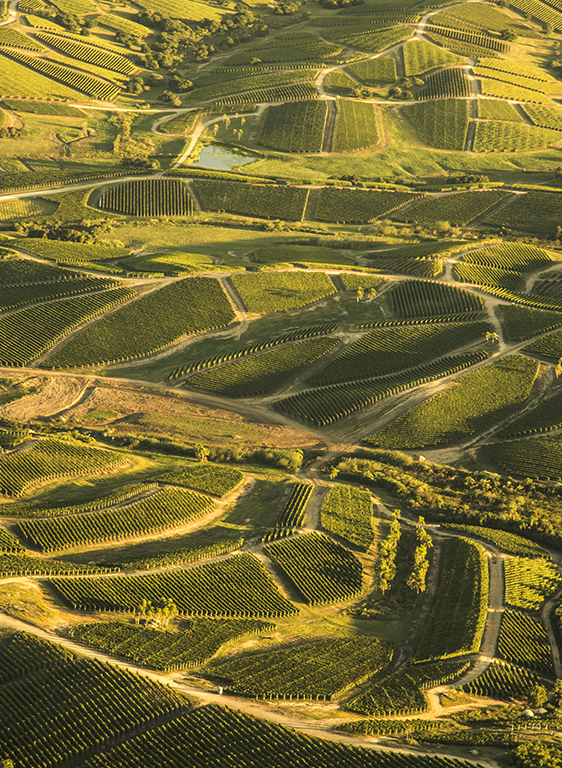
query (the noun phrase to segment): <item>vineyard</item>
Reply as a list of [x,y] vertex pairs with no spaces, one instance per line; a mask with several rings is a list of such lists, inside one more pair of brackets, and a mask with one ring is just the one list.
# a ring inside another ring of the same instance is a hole
[[323,529],[345,540],[362,551],[368,551],[374,540],[374,533],[372,523],[372,506],[370,493],[365,490],[338,484],[331,488],[320,509],[320,521]]
[[407,192],[358,190],[341,188],[337,189],[323,188],[320,193],[314,219],[321,221],[355,223],[363,223],[376,220],[382,216],[386,215],[421,196]]
[[537,619],[520,612],[507,610],[503,613],[497,651],[499,658],[531,670],[539,674],[554,676],[549,639],[547,634],[541,623]]
[[375,147],[379,142],[377,111],[373,105],[350,100],[340,99],[337,104],[337,108],[332,147],[331,152],[344,152]]
[[82,62],[99,66],[128,76],[136,70],[135,66],[126,58],[112,51],[83,42],[73,37],[37,32],[34,36],[54,49],[60,51],[70,57]]
[[193,202],[185,185],[180,179],[147,179],[145,180],[133,181],[111,186],[103,192],[98,201],[98,205],[101,209],[126,215],[147,217],[166,216],[190,216],[193,212]]
[[209,498],[178,488],[168,488],[126,506],[111,510],[53,518],[22,521],[17,524],[17,529],[20,535],[35,548],[48,553],[60,552],[80,546],[88,546],[133,538],[138,538],[184,525],[197,519],[211,510],[212,502]]
[[520,273],[493,267],[459,261],[454,266],[454,275],[457,281],[476,285],[497,287],[510,291],[515,291],[521,288],[521,277]]
[[49,583],[64,600],[77,610],[92,610],[119,611],[133,613],[143,599],[158,602],[164,594],[176,604],[180,614],[200,618],[272,618],[297,614],[298,610],[281,595],[275,583],[256,557],[247,553],[197,567],[137,576],[110,576],[98,579],[77,578],[51,579]]
[[[5,678],[0,713],[3,726],[0,735],[0,751],[13,757],[22,768],[36,768],[40,765],[50,766],[85,757],[91,750],[106,745],[107,741],[128,734],[133,730],[153,723],[156,718],[182,714],[187,711],[187,700],[167,687],[119,668],[84,658],[78,659],[64,652],[46,651],[34,641],[25,640],[27,675],[20,679],[15,667],[3,670]],[[10,655],[2,654],[4,663],[10,663]],[[21,643],[17,651],[23,651]]]
[[394,286],[389,294],[391,307],[393,314],[400,319],[420,318],[445,316],[449,314],[479,313],[483,306],[482,300],[476,295],[458,287],[432,281],[401,281]]
[[424,143],[436,148],[461,151],[465,148],[469,112],[468,101],[459,99],[449,99],[418,103],[406,108],[403,112],[414,126],[420,138]]
[[550,558],[548,551],[544,549],[539,545],[534,542],[517,535],[500,530],[480,526],[459,524],[455,523],[444,523],[441,527],[447,530],[451,530],[477,537],[491,543],[504,552],[514,555],[535,558]]
[[419,40],[412,40],[404,44],[403,48],[406,77],[410,77],[423,74],[428,71],[441,67],[446,67],[452,65],[459,65],[465,63],[463,58],[454,54],[448,52],[431,43]]
[[115,83],[106,81],[72,68],[63,65],[54,60],[30,55],[19,50],[11,49],[3,49],[2,55],[7,56],[33,70],[56,80],[72,88],[96,99],[107,101],[115,100],[121,90]]
[[483,99],[478,101],[478,118],[485,119],[520,123],[524,120],[511,103],[507,103],[503,101],[498,101]]
[[134,297],[135,293],[131,289],[122,287],[97,293],[87,294],[73,298],[54,301],[18,311],[0,318],[0,359],[3,365],[14,366],[22,366],[39,356],[61,338],[86,321],[105,311]]
[[187,629],[177,632],[149,628],[122,622],[115,622],[73,625],[68,634],[75,641],[118,658],[121,658],[147,668],[168,672],[200,666],[212,658],[222,645],[234,639],[272,630],[274,625],[253,619],[229,620],[192,619]]
[[121,486],[118,490],[80,504],[61,506],[53,506],[47,502],[21,501],[2,507],[2,515],[6,517],[43,518],[71,515],[102,510],[125,502],[155,490],[159,487],[155,483],[132,483]]
[[182,468],[161,476],[157,479],[162,483],[184,486],[190,489],[222,498],[236,488],[245,477],[238,469],[205,462],[201,462],[193,465],[186,465]]
[[562,111],[554,107],[538,105],[526,104],[523,109],[533,123],[537,126],[555,131],[560,131],[562,126]]
[[305,153],[321,151],[328,108],[325,101],[304,101],[292,104],[271,107],[267,109],[258,140],[260,144],[280,151]]
[[528,358],[512,355],[457,378],[455,386],[430,398],[365,440],[369,444],[377,447],[407,449],[449,444],[465,440],[471,435],[475,435],[515,412],[528,398],[538,372],[538,364]]
[[325,355],[340,343],[339,339],[324,336],[324,338],[305,340],[282,346],[277,349],[267,351],[193,375],[184,383],[188,386],[220,393],[225,396],[234,397],[247,397],[270,392],[275,390],[294,377],[302,370]]
[[517,229],[526,232],[555,233],[558,225],[561,200],[557,192],[535,191],[530,191],[525,194],[514,196],[502,210],[487,217],[486,223],[501,227]]
[[483,338],[490,327],[488,323],[482,322],[473,323],[449,323],[430,325],[414,325],[398,327],[378,328],[366,334],[349,346],[341,353],[320,369],[307,378],[307,382],[316,386],[327,385],[347,381],[385,375],[407,367],[412,367],[452,350]]
[[41,439],[27,449],[0,456],[0,493],[10,496],[21,496],[37,484],[58,479],[94,475],[112,471],[128,463],[127,457],[113,451],[101,450],[77,442],[52,439]]
[[524,349],[526,353],[539,356],[553,362],[557,362],[562,355],[562,331],[555,331],[527,345]]
[[297,221],[302,219],[308,198],[309,190],[304,188],[290,187],[263,186],[252,184],[242,184],[237,182],[196,180],[194,186],[203,203],[204,209],[214,211],[226,211],[243,215]]
[[0,287],[0,312],[17,309],[21,307],[41,301],[49,301],[70,296],[119,287],[120,283],[112,279],[91,278],[86,276],[81,276],[76,279],[53,282],[49,284],[44,283],[18,286]]
[[328,275],[318,272],[309,274],[301,272],[281,272],[277,273],[245,274],[232,274],[232,282],[240,295],[248,311],[254,313],[265,313],[291,310],[325,298],[335,293],[336,289]]
[[488,564],[485,550],[482,546],[463,538],[459,537],[454,539],[447,539],[443,545],[443,561],[435,605],[431,613],[415,655],[416,661],[438,661],[443,659],[479,652],[487,618],[489,583]]
[[276,401],[273,405],[274,410],[300,421],[311,423],[320,426],[326,426],[359,410],[397,393],[446,376],[451,375],[486,359],[488,353],[480,352],[448,357],[417,367],[400,374],[352,383],[334,385],[322,388],[304,391]]
[[558,312],[551,312],[540,309],[533,309],[528,307],[506,306],[500,306],[500,316],[502,324],[509,339],[515,342],[522,341],[537,335],[554,329],[562,326],[562,315]]
[[[455,226],[464,226],[474,219],[487,211],[509,195],[507,192],[496,190],[471,191],[428,198],[413,205],[403,212],[395,215],[396,220],[412,223],[421,224],[435,223],[441,221],[446,221]],[[488,123],[481,123],[482,126]]]
[[463,69],[459,68],[449,68],[432,73],[425,79],[425,86],[420,90],[418,98],[422,100],[445,98],[469,97],[472,93],[470,83]]
[[562,142],[562,134],[558,131],[548,130],[543,128],[510,122],[498,122],[490,120],[476,123],[476,133],[474,145],[474,152],[501,152],[526,151],[558,144]]
[[237,695],[266,699],[302,699],[331,700],[353,686],[374,675],[388,665],[392,658],[393,650],[390,644],[376,638],[359,637],[308,643],[294,648],[275,650],[270,652],[249,655],[208,668],[204,674],[214,680],[219,680],[225,684],[228,692]]
[[360,563],[351,552],[323,534],[315,532],[268,543],[265,547],[267,554],[295,586],[303,597],[306,603],[313,606],[345,601],[358,596],[362,588],[362,568]]
[[440,661],[415,664],[392,674],[368,688],[365,692],[347,704],[346,708],[351,711],[360,714],[378,717],[383,716],[403,716],[426,711],[430,706],[424,690],[455,680],[469,668],[469,663],[460,661]]
[[562,580],[560,573],[556,565],[549,561],[516,557],[505,560],[505,600],[507,605],[525,610],[538,611],[546,599],[557,591]]
[[486,452],[492,462],[508,474],[518,477],[527,477],[539,479],[553,480],[558,482],[562,480],[562,441],[557,435],[555,436],[492,444],[486,447]]
[[185,755],[189,755],[192,768],[209,768],[209,764],[263,768],[264,764],[286,768],[298,764],[300,768],[318,768],[324,766],[344,765],[348,768],[377,768],[384,763],[385,768],[469,768],[467,761],[435,756],[361,749],[332,741],[315,739],[307,735],[235,710],[214,706],[205,706],[195,710],[192,714],[151,730],[113,749],[106,754],[93,757],[85,763],[85,768],[135,768],[141,760],[144,768],[162,768],[162,754],[166,755],[167,768],[185,768]]
[[[234,318],[234,311],[218,279],[193,277],[171,283],[142,297],[82,330],[46,360],[44,366],[52,369],[92,365],[132,359],[157,351],[193,333],[227,326]],[[174,307],[175,312],[169,312],[170,305]]]
[[219,71],[218,77],[206,76],[197,80],[197,87],[189,96],[200,102],[223,98],[235,94],[244,98],[247,92],[253,93],[257,91],[273,89],[280,87],[306,83],[308,87],[314,87],[313,83],[318,71],[314,69],[299,69],[291,71],[281,69],[253,72],[251,68],[241,68],[230,77],[230,72]]
[[385,56],[374,59],[366,59],[350,65],[347,68],[351,74],[367,86],[375,87],[394,84],[397,80],[396,66],[396,62],[394,58],[390,56]]
[[291,529],[299,528],[304,525],[306,517],[306,508],[315,487],[310,483],[295,482],[291,487],[289,495],[280,512],[276,525],[276,531],[281,531]]
[[462,690],[473,695],[504,699],[523,699],[534,686],[540,684],[538,676],[533,672],[501,662],[492,662],[478,678],[462,686]]

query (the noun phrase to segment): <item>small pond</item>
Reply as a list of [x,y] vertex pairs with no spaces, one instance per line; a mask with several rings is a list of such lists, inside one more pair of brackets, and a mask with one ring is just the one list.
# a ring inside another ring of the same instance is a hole
[[214,144],[210,144],[204,146],[201,150],[197,161],[190,164],[193,167],[201,167],[218,170],[230,170],[235,167],[248,164],[254,162],[259,159],[258,156],[250,154],[234,148],[229,148]]

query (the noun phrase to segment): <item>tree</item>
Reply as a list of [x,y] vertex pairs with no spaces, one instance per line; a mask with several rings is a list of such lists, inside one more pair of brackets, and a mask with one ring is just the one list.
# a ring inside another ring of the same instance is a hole
[[331,480],[334,480],[337,476],[339,473],[339,472],[338,468],[334,466],[334,467],[331,468],[329,476]]
[[518,768],[562,768],[562,753],[559,749],[550,747],[539,743],[530,743],[520,745],[515,752],[515,763]]
[[557,379],[561,374],[562,376],[562,358],[560,358],[555,368],[555,375]]
[[515,42],[517,39],[517,35],[512,29],[508,28],[502,30],[500,34],[501,39],[512,42]]
[[528,693],[527,698],[528,703],[531,708],[539,708],[543,706],[546,702],[548,698],[546,688],[538,683],[531,687]]
[[415,589],[418,595],[426,590],[426,575],[429,565],[427,557],[427,552],[433,545],[432,539],[425,529],[425,522],[424,518],[420,516],[416,528],[416,534],[417,546],[414,555],[414,565],[407,584],[411,589]]
[[357,302],[361,301],[363,299],[364,295],[364,290],[362,286],[359,286],[357,289]]
[[395,559],[398,545],[401,535],[401,527],[399,522],[400,514],[397,510],[392,516],[389,535],[381,544],[375,571],[378,576],[379,583],[379,587],[383,595],[391,588],[396,571]]
[[499,343],[499,337],[498,333],[492,332],[486,332],[485,337],[486,341],[490,341],[494,342]]
[[197,444],[195,447],[195,456],[200,463],[206,461],[209,455],[209,449],[201,444]]

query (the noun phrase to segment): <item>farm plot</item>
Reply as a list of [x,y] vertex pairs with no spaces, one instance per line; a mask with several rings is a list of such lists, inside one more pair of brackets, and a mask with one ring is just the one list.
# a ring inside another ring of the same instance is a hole
[[479,6],[467,5],[457,5],[431,18],[434,23],[456,27],[482,31],[489,33],[489,31],[500,32],[507,28],[511,29],[519,35],[526,36],[529,30],[522,19],[515,19],[503,13],[501,9],[487,4]]
[[519,123],[523,122],[523,118],[517,111],[512,104],[502,101],[496,101],[489,99],[481,99],[477,101],[478,109],[478,118],[484,119],[513,122]]
[[197,709],[190,715],[172,721],[166,725],[153,728],[106,753],[88,760],[84,768],[112,768],[138,765],[141,760],[144,768],[162,768],[162,754],[166,754],[167,768],[185,768],[185,755],[189,754],[192,768],[209,768],[209,763],[246,766],[250,768],[260,768],[264,765],[289,766],[299,760],[299,768],[316,768],[341,764],[349,768],[375,768],[385,762],[385,768],[466,768],[466,761],[434,756],[385,752],[374,750],[361,750],[355,747],[320,739],[312,739],[306,735],[234,710],[216,706],[205,706]]
[[502,530],[480,526],[451,523],[442,523],[441,527],[447,530],[457,531],[463,534],[480,538],[490,542],[499,549],[509,554],[530,557],[550,559],[550,553],[534,542],[515,534],[510,533]]
[[277,401],[271,405],[277,411],[297,420],[321,426],[326,426],[359,410],[397,393],[436,379],[456,373],[481,361],[488,355],[484,352],[447,357],[399,374],[352,383],[340,384],[301,392]]
[[[454,661],[436,661],[427,663],[418,663],[390,675],[371,686],[362,694],[347,704],[346,709],[356,713],[372,716],[402,716],[426,711],[429,707],[429,702],[424,690],[455,680],[469,668],[469,663]],[[391,721],[395,726],[398,721]]]
[[533,309],[529,307],[525,307],[507,306],[503,305],[498,308],[501,321],[507,335],[510,341],[517,342],[524,340],[556,328],[562,326],[562,315],[558,312],[551,312],[539,309]]
[[332,70],[326,75],[323,86],[330,93],[341,96],[350,97],[354,95],[355,88],[357,87],[357,82],[344,71],[336,70]]
[[510,0],[510,5],[524,14],[529,14],[532,18],[545,24],[548,24],[558,31],[562,31],[562,13],[556,10],[545,3],[534,0]]
[[189,136],[199,121],[206,113],[200,109],[195,109],[188,112],[181,113],[159,125],[158,130],[163,133],[174,135],[182,135]]
[[378,117],[377,111],[374,105],[356,101],[341,99],[337,103],[337,109],[332,148],[332,152],[344,152],[374,147],[378,144],[380,139],[377,125]]
[[497,655],[502,659],[544,675],[554,676],[550,645],[546,631],[538,620],[521,612],[506,610],[502,616],[501,628],[498,643]]
[[108,70],[112,70],[120,74],[129,75],[136,71],[136,67],[127,58],[113,51],[96,45],[91,45],[76,38],[64,35],[56,35],[38,31],[35,36],[50,47],[60,51],[72,58],[84,63],[96,65]]
[[481,152],[529,151],[535,149],[542,148],[562,143],[562,132],[539,127],[510,122],[504,122],[489,120],[476,123],[476,131],[474,143],[474,151]]
[[241,657],[209,668],[203,673],[206,677],[225,683],[227,692],[232,694],[263,699],[303,699],[330,700],[385,668],[392,658],[393,650],[390,644],[376,638],[357,637],[341,639],[333,639],[304,644],[295,648],[283,649]]
[[485,627],[488,608],[489,578],[487,557],[483,547],[467,539],[459,537],[454,539],[447,539],[444,543],[443,561],[435,605],[426,626],[415,656],[416,661],[439,660],[478,652]]
[[550,98],[539,91],[515,85],[499,80],[486,78],[480,80],[482,92],[484,96],[500,99],[506,99],[511,101],[515,101],[537,103],[551,103]]
[[348,35],[341,37],[339,41],[352,48],[373,53],[377,53],[386,49],[412,36],[412,29],[404,25],[400,24],[397,28],[377,32],[376,30],[369,33],[365,33],[353,34],[353,28],[348,28]]
[[328,108],[326,101],[301,101],[291,104],[268,107],[257,142],[263,145],[280,151],[304,153],[321,151]]
[[[370,253],[368,257],[371,261],[372,268],[379,271],[403,274],[427,278],[432,278],[440,275],[443,271],[443,260],[437,256],[435,257],[421,257],[409,256],[397,257],[391,252]],[[356,283],[359,278],[356,275]]]
[[133,273],[154,273],[158,276],[163,274],[167,276],[186,276],[193,273],[216,272],[218,267],[211,258],[201,254],[175,251],[160,253],[143,254],[126,258],[119,261],[120,266]]
[[[111,101],[115,99],[120,92],[120,88],[116,83],[101,79],[64,65],[50,58],[33,56],[16,49],[4,49],[2,53],[34,71],[56,80],[95,99]],[[8,94],[9,95],[24,95],[20,93]]]
[[443,26],[443,21],[441,26],[427,25],[424,35],[431,41],[454,52],[458,55],[475,59],[481,56],[492,56],[499,55],[495,52],[508,53],[509,45],[500,40],[479,32],[470,31]]
[[403,47],[405,71],[407,77],[420,75],[430,70],[441,67],[464,64],[465,60],[461,57],[455,54],[449,52],[429,42],[418,40],[413,40],[405,43]]
[[[254,110],[255,103],[301,101],[306,100],[317,99],[319,95],[315,85],[305,82],[264,88],[245,92],[241,95],[237,94],[218,99],[212,105],[212,110],[224,109],[228,107],[231,111],[243,111]],[[241,105],[242,96],[243,100]]]
[[516,436],[522,436],[544,432],[562,428],[562,391],[558,391],[543,400],[534,408],[524,413],[518,418],[511,422],[503,429],[498,434],[511,437]]
[[365,439],[368,444],[378,447],[407,449],[454,443],[479,433],[515,412],[527,399],[531,391],[539,369],[538,363],[520,355],[511,355],[458,378],[453,387],[428,399],[386,427]]
[[507,605],[525,610],[539,611],[545,600],[556,592],[562,580],[559,570],[555,563],[544,560],[517,557],[506,559],[504,563],[505,573],[505,600]]
[[195,464],[186,465],[172,472],[162,475],[157,479],[161,483],[184,486],[190,489],[222,498],[236,488],[245,477],[239,469],[206,462],[200,462]]
[[72,626],[69,631],[69,636],[75,641],[109,654],[148,668],[167,672],[201,665],[210,659],[226,642],[253,634],[270,631],[275,625],[253,619],[229,620],[191,619],[188,629],[178,632],[148,628],[116,621]]
[[557,330],[532,342],[524,348],[524,352],[528,354],[536,355],[549,361],[555,364],[562,356],[562,331]]
[[454,98],[471,96],[472,92],[470,83],[463,69],[456,67],[437,71],[430,74],[425,81],[425,86],[419,91],[418,98],[422,100],[444,98]]
[[5,46],[39,52],[45,52],[46,50],[44,46],[39,43],[33,38],[11,27],[3,27],[0,31],[0,46]]
[[310,61],[314,63],[337,57],[344,49],[341,45],[321,41],[315,34],[304,32],[285,36],[279,36],[275,39],[261,45],[252,45],[244,51],[236,53],[227,60],[227,67],[251,64],[253,59],[258,58],[261,63],[282,62],[303,62]]
[[0,749],[3,754],[10,754],[21,768],[35,768],[40,765],[52,766],[59,762],[81,762],[87,754],[103,745],[108,738],[119,738],[155,722],[153,718],[168,717],[187,711],[186,699],[161,684],[136,675],[126,670],[92,659],[58,656],[53,652],[50,659],[39,652],[34,666],[31,662],[28,673],[18,680],[12,667],[10,679],[3,688],[4,694],[0,703],[0,716],[3,726],[0,736]]
[[232,276],[232,280],[248,311],[255,313],[265,313],[295,309],[327,297],[336,292],[334,284],[326,274],[318,272],[314,273],[292,272],[272,272],[256,274],[236,274]]
[[80,265],[87,262],[105,261],[125,257],[128,252],[124,247],[93,244],[87,244],[50,240],[46,238],[25,238],[25,240],[11,241],[3,241],[5,246],[23,250],[27,252],[58,263]]
[[470,264],[459,261],[454,264],[454,277],[460,282],[468,283],[476,285],[489,286],[502,288],[511,291],[515,291],[521,288],[521,274],[513,271],[477,264]]
[[134,612],[143,599],[157,603],[163,594],[177,605],[180,614],[203,618],[221,617],[230,618],[271,618],[297,614],[298,610],[282,596],[273,580],[256,557],[248,553],[233,556],[225,560],[185,569],[134,576],[106,577],[94,580],[79,578],[51,579],[49,583],[65,601],[78,610],[96,610]]
[[311,483],[297,482],[292,485],[288,497],[281,510],[276,526],[276,531],[299,528],[303,526],[306,518],[306,508],[315,487]]
[[85,566],[51,558],[36,556],[30,556],[27,552],[21,553],[0,553],[0,576],[5,577],[30,576],[60,576],[71,575],[75,576],[89,574],[104,574],[114,571],[112,567]]
[[538,676],[533,672],[501,662],[493,661],[478,678],[464,685],[461,690],[476,696],[484,696],[503,699],[521,699],[527,696],[530,689],[541,684]]
[[511,476],[551,480],[560,482],[562,478],[562,439],[558,436],[548,436],[539,438],[500,443],[496,443],[486,446],[486,454],[489,460]]
[[[191,334],[226,326],[234,319],[234,312],[219,281],[213,278],[193,277],[177,281],[147,295],[82,330],[43,363],[44,367],[59,368],[94,365],[137,358],[168,346]],[[174,307],[174,312],[170,312],[170,307]]]
[[[483,66],[481,62],[480,65],[473,67],[472,71],[475,77],[494,80],[510,85],[537,92],[544,95],[551,92],[560,90],[560,86],[554,79],[548,82],[524,75],[516,74],[512,72],[504,72],[492,67]],[[530,68],[533,74],[535,69]]]
[[21,521],[16,525],[21,536],[33,546],[43,552],[51,553],[60,552],[80,546],[88,546],[133,538],[137,538],[181,526],[200,518],[212,509],[213,503],[211,499],[180,488],[167,488],[126,506],[111,510],[52,518]]
[[559,82],[546,69],[521,63],[512,59],[507,60],[495,58],[488,59],[484,58],[479,58],[479,66],[494,70],[499,74],[508,75],[512,75],[537,81],[543,84],[549,84],[555,90],[560,87]]
[[58,205],[53,202],[39,198],[33,199],[25,199],[0,202],[0,222],[7,222],[17,220],[44,217],[50,216],[56,212]]
[[399,221],[418,224],[434,224],[440,221],[446,221],[455,226],[464,226],[487,211],[511,193],[498,190],[484,190],[482,191],[471,191],[440,195],[423,200],[410,207],[402,213],[399,212],[393,217]]
[[115,280],[82,276],[78,279],[28,285],[12,286],[0,286],[0,312],[16,309],[27,305],[42,301],[49,301],[66,297],[100,291],[118,287],[120,283]]
[[538,277],[540,278],[532,285],[531,292],[537,295],[555,299],[557,301],[562,300],[562,276],[558,275],[549,277],[548,275]]
[[376,87],[393,84],[397,81],[396,62],[392,56],[385,56],[374,59],[368,59],[349,65],[347,68],[351,74],[367,86]]
[[309,605],[322,605],[345,601],[359,596],[362,589],[362,566],[358,559],[348,550],[323,534],[313,532],[268,543],[264,548],[268,555],[291,581]]
[[137,4],[148,11],[161,14],[164,17],[170,17],[195,22],[207,20],[218,22],[222,19],[222,13],[217,9],[204,3],[191,0],[143,0]]
[[[218,83],[216,77],[206,85],[204,78],[195,82],[196,88],[187,95],[189,100],[208,101],[234,95],[241,100],[246,98],[245,94],[249,92],[265,90],[296,84],[306,84],[314,89],[314,80],[318,71],[314,69],[300,69],[293,71],[282,69],[261,71],[249,69],[245,77],[240,73],[238,77],[229,76],[228,72],[224,74],[222,79]],[[217,74],[221,73],[220,69]]]
[[186,383],[188,386],[220,393],[232,397],[248,397],[277,390],[301,371],[325,355],[340,343],[339,339],[328,337],[299,341],[270,350],[196,374],[188,379]]
[[557,108],[544,105],[525,104],[523,108],[525,112],[534,124],[535,126],[556,131],[562,131],[562,110]]
[[375,539],[372,523],[372,505],[369,491],[350,486],[337,484],[332,487],[322,505],[320,511],[320,523],[325,530],[342,538],[363,551],[367,551]]
[[482,338],[490,328],[489,324],[484,322],[474,323],[451,323],[380,328],[373,330],[354,342],[335,358],[331,359],[325,366],[308,377],[307,383],[318,386],[385,375],[406,368],[412,367],[432,358],[440,356],[451,350]]
[[339,188],[322,188],[320,193],[314,219],[321,221],[349,223],[364,223],[376,220],[383,216],[420,197],[420,194],[396,191],[381,191]]
[[103,210],[127,215],[143,217],[176,216],[190,216],[193,212],[193,202],[185,185],[180,179],[163,179],[159,178],[133,181],[108,187],[101,195],[98,202],[98,207]]
[[530,271],[542,268],[552,263],[554,259],[551,252],[536,246],[519,243],[504,243],[476,250],[461,256],[462,262],[520,272]]
[[23,64],[6,57],[1,51],[0,56],[0,63],[2,70],[2,80],[0,84],[0,96],[8,98],[23,98],[40,99],[45,98],[67,100],[74,100],[80,97],[79,91],[75,88],[53,80],[37,72],[33,72]]
[[127,288],[116,288],[111,290],[65,299],[61,299],[23,309],[0,318],[0,359],[3,365],[20,366],[34,359],[83,322],[135,296],[135,292]]
[[476,295],[458,287],[432,281],[401,281],[394,286],[389,294],[391,308],[394,316],[403,319],[433,317],[443,317],[451,314],[474,313],[479,312],[483,307],[483,301]]
[[414,125],[421,140],[430,146],[442,149],[456,150],[460,151],[464,150],[468,125],[468,116],[469,104],[468,100],[449,99],[418,103],[403,109],[402,112],[410,121]]
[[114,14],[104,14],[96,16],[96,24],[115,30],[119,30],[127,34],[142,38],[149,36],[151,34],[151,30],[143,25],[128,18]]
[[29,449],[7,454],[0,458],[0,493],[10,496],[21,496],[34,485],[57,479],[102,474],[127,464],[127,458],[113,451],[101,450],[80,443],[50,439],[44,439],[34,443]]
[[309,190],[304,188],[292,187],[263,186],[255,184],[245,184],[237,182],[197,180],[194,184],[206,210],[219,211],[226,211],[247,216],[267,218],[282,219],[289,221],[300,221],[303,217],[308,198]]
[[514,196],[501,211],[492,214],[486,218],[486,223],[502,227],[511,228],[521,231],[554,234],[559,223],[562,200],[558,192],[530,191],[523,195]]

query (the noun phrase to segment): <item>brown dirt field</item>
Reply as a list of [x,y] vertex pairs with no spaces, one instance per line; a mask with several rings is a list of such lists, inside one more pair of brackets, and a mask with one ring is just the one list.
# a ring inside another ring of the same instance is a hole
[[83,378],[59,377],[47,379],[42,376],[35,376],[30,378],[24,383],[30,387],[41,386],[41,391],[32,393],[5,405],[0,408],[0,416],[14,420],[25,421],[35,418],[52,416],[71,407],[82,397],[84,391],[88,385],[88,380]]

